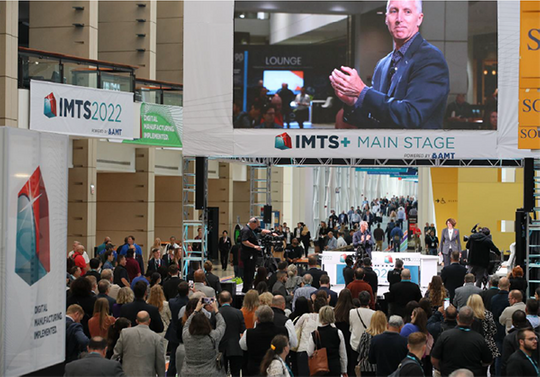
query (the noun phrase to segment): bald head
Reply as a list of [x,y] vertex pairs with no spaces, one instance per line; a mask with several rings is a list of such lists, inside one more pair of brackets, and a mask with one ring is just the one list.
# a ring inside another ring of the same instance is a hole
[[201,283],[205,281],[205,275],[203,270],[201,269],[199,269],[194,272],[194,282],[199,282]]
[[150,321],[150,317],[148,312],[146,311],[139,311],[136,318],[136,322],[140,325],[149,325]]
[[273,297],[272,302],[272,307],[278,308],[284,310],[285,308],[286,302],[284,297],[280,295],[277,295]]
[[510,287],[510,282],[508,278],[506,277],[504,277],[500,279],[499,284],[499,289],[502,290],[508,291]]
[[401,276],[402,280],[410,280],[411,278],[411,274],[409,269],[403,269],[401,273]]
[[79,243],[75,248],[75,252],[82,254],[84,253],[85,249],[85,247],[81,244]]

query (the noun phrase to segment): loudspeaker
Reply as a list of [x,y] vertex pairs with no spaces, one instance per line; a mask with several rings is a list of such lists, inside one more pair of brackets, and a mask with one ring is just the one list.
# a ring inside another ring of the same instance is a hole
[[535,185],[534,178],[534,158],[524,158],[524,179],[523,183],[524,191],[524,207],[523,209],[527,212],[533,212],[535,204],[534,195],[534,189]]
[[264,206],[263,217],[263,222],[266,224],[270,224],[271,226],[272,216],[272,206],[270,205],[266,205]]
[[195,165],[195,209],[203,209],[206,207],[207,201],[207,158],[203,157],[196,157]]
[[209,259],[218,261],[219,256],[218,256],[219,230],[219,207],[207,207],[207,221],[208,219],[207,227],[208,231],[207,238],[207,248]]

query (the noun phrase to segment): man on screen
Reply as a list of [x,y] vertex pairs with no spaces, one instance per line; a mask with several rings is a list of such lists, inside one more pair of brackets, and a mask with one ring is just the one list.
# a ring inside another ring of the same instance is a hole
[[355,69],[341,66],[341,71],[336,69],[331,73],[330,80],[337,96],[345,105],[344,121],[360,128],[394,128],[433,129],[442,128],[449,87],[449,73],[447,64],[443,55],[438,49],[423,39],[419,32],[419,28],[423,20],[422,0],[389,0],[387,4],[386,23],[394,42],[394,51],[378,62],[373,76],[372,87],[366,86]]

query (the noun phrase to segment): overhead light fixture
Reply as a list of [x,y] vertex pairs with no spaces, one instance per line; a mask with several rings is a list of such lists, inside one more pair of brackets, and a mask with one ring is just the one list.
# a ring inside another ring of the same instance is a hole
[[257,12],[257,19],[262,20],[266,19],[265,18],[265,13],[263,12]]
[[497,71],[496,70],[492,70],[492,75],[496,75],[497,73]]
[[146,22],[146,19],[136,19],[137,22],[141,22],[142,23]]
[[142,33],[138,33],[137,35],[136,33],[137,37],[146,37],[146,34]]
[[146,4],[144,3],[137,3],[137,6],[141,8],[147,7],[146,6]]
[[147,50],[143,48],[139,48],[135,50],[137,50],[137,52],[144,52]]
[[384,15],[384,12],[383,11],[379,11],[375,13],[378,15]]
[[483,75],[485,75],[489,74],[488,73],[487,69],[486,71],[485,69],[483,73],[485,74]]
[[84,10],[84,6],[73,6],[73,9],[79,11],[80,11]]
[[84,27],[84,23],[73,23],[72,25],[78,28],[80,28]]
[[245,18],[245,14],[243,13],[242,12],[239,16],[239,18],[245,19],[243,18]]

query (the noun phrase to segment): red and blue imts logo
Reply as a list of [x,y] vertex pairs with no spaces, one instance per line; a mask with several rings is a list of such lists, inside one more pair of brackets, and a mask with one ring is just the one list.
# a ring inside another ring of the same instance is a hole
[[384,262],[388,264],[392,264],[393,263],[393,259],[391,255],[388,255],[384,257]]
[[48,117],[48,118],[52,118],[57,116],[57,104],[56,99],[53,93],[52,92],[44,98],[44,115]]
[[48,197],[39,166],[31,176],[18,193],[17,210],[16,258],[15,271],[28,285],[32,285],[45,276],[50,270],[50,249],[49,226],[49,212]]
[[286,133],[282,133],[284,134],[277,135],[275,139],[275,148],[278,149],[282,150],[291,149],[292,147],[292,142],[290,136]]

